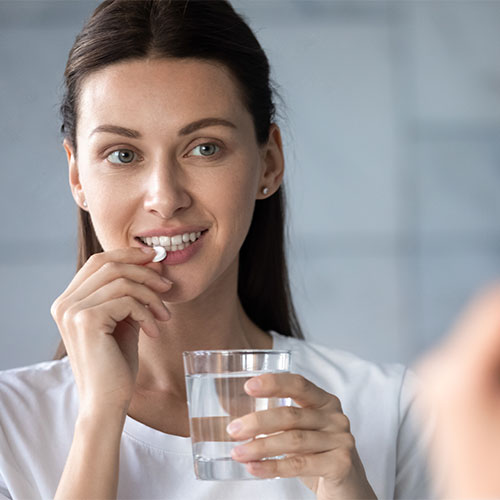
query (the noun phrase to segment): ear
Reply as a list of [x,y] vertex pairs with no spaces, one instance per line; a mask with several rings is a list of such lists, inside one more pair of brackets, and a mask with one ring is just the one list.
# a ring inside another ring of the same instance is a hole
[[[262,170],[259,185],[259,190],[257,194],[257,199],[262,199],[267,198],[276,192],[282,183],[284,172],[284,158],[282,141],[279,126],[273,123],[270,127],[268,143],[262,149]],[[267,188],[267,193],[263,195],[262,188]]]
[[82,186],[81,186],[78,168],[76,158],[72,144],[66,139],[63,142],[63,146],[65,150],[67,158],[69,171],[69,182],[72,194],[75,201],[78,206],[83,210],[88,210],[83,204],[85,197]]

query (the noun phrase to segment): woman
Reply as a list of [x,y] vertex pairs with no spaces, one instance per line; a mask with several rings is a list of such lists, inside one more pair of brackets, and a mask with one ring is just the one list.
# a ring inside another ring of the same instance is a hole
[[[77,274],[50,310],[63,338],[57,361],[2,373],[0,490],[6,497],[107,498],[291,498],[425,498],[424,472],[410,418],[412,393],[405,370],[401,366],[377,367],[347,354],[304,343],[289,294],[283,238],[283,148],[274,113],[267,58],[248,26],[226,1],[107,1],[100,5],[77,38],[65,69],[66,94],[61,108],[71,190],[80,211],[80,254]],[[228,431],[237,441],[272,433],[234,449],[233,458],[243,463],[256,478],[287,478],[236,483],[196,482],[193,473],[181,352],[187,350],[223,348],[292,348],[294,374],[266,375],[250,380],[245,389],[250,395],[292,397],[299,408],[282,408],[248,415],[233,422]],[[152,245],[163,245],[168,252],[165,261],[154,263]],[[285,459],[260,462],[261,458],[285,454]]]

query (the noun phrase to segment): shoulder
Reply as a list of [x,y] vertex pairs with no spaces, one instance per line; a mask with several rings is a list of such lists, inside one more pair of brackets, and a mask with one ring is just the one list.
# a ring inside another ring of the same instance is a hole
[[20,385],[26,384],[43,387],[51,386],[68,380],[68,376],[72,376],[71,368],[67,357],[60,360],[56,360],[41,362],[36,364],[0,371],[0,386],[4,387]]
[[37,411],[38,413],[49,407],[53,407],[58,400],[65,399],[74,393],[74,380],[70,364],[66,357],[61,360],[43,362],[28,366],[0,371],[0,403],[3,409],[3,414],[17,415],[21,412]]
[[67,358],[61,360],[44,362],[24,367],[0,371],[0,493],[2,489],[2,480],[14,498],[22,498],[49,497],[40,492],[54,490],[64,466],[64,461],[71,444],[78,407],[78,398],[71,367]]

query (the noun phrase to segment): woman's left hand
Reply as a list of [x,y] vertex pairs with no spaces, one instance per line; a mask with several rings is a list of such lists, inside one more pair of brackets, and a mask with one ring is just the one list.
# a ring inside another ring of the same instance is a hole
[[[287,406],[251,413],[232,421],[227,429],[232,438],[241,441],[253,438],[250,442],[234,447],[231,458],[245,464],[249,472],[259,478],[288,477],[299,477],[316,495],[318,500],[328,500],[353,498],[360,499],[377,498],[368,481],[356,448],[349,421],[342,411],[340,400],[335,396],[326,392],[298,374],[287,373],[275,374],[267,373],[251,379],[245,384],[245,392],[254,397],[263,397],[292,398],[300,407]],[[284,459],[260,461],[264,458],[280,456],[287,455]],[[267,437],[257,437],[263,434]]]

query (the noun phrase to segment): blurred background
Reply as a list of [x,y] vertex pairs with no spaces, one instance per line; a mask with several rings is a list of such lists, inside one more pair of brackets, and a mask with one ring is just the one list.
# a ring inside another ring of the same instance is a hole
[[[278,101],[286,151],[289,210],[290,265],[295,302],[308,339],[380,362],[411,362],[447,332],[461,308],[478,289],[500,277],[500,1],[463,1],[334,1],[236,0],[232,4],[246,17],[269,56],[282,104]],[[58,105],[67,54],[84,21],[99,2],[94,1],[0,0],[0,319],[0,370],[52,358],[60,336],[49,312],[51,303],[66,287],[74,274],[76,255],[76,210],[68,188],[66,163],[59,133]]]

